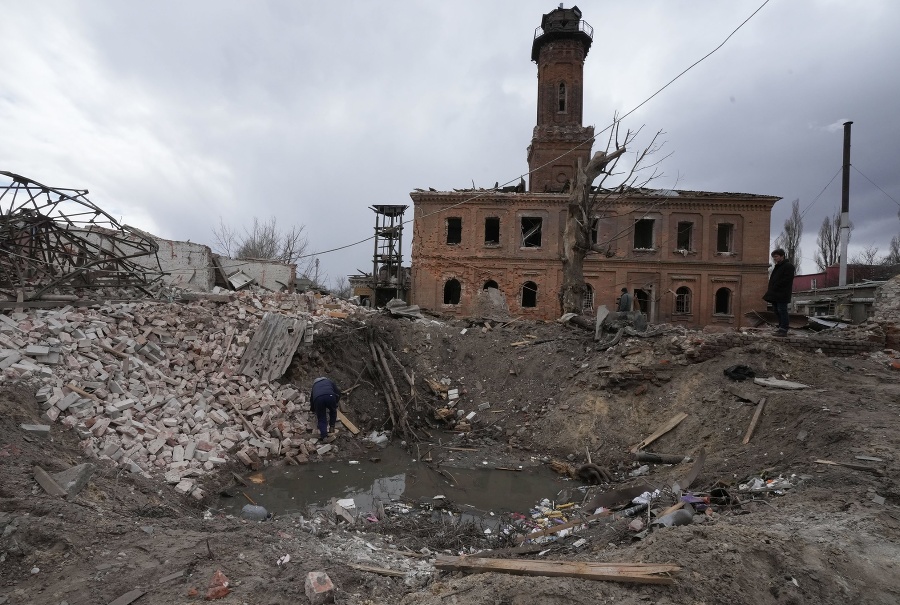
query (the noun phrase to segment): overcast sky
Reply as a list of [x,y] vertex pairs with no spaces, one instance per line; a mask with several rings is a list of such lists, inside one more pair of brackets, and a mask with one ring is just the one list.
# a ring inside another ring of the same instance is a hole
[[[381,1],[355,0],[336,2],[195,0],[142,2],[41,0],[4,3],[0,29],[0,168],[51,186],[90,189],[90,200],[120,220],[168,239],[214,244],[213,230],[221,220],[234,227],[274,216],[285,229],[303,224],[313,252],[370,238],[374,227],[373,204],[409,204],[406,219],[413,218],[409,192],[417,187],[445,190],[515,181],[527,171],[526,153],[536,115],[536,67],[529,59],[534,30],[558,2],[526,0]],[[738,192],[781,196],[772,216],[772,239],[777,236],[795,198],[804,210],[801,271],[814,272],[815,237],[824,217],[840,209],[843,121],[852,120],[851,253],[871,244],[886,253],[891,237],[900,233],[900,81],[896,69],[900,55],[900,1],[772,0],[721,48],[624,121],[625,127],[664,132],[666,158],[659,188]],[[765,0],[608,0],[579,2],[584,18],[594,29],[594,41],[585,65],[585,123],[603,129],[615,113],[625,114],[726,39]],[[332,279],[372,268],[372,241],[320,257],[322,270]],[[406,227],[404,259],[408,264],[412,228]]]

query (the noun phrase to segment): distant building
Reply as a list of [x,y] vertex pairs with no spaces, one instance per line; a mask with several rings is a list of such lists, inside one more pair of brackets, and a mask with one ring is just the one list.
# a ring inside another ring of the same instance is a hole
[[[592,42],[592,27],[582,20],[578,7],[556,9],[544,16],[533,41],[532,56],[538,67],[537,121],[528,151],[529,185],[495,190],[415,191],[410,194],[414,204],[411,303],[444,314],[469,317],[475,310],[476,292],[497,287],[514,315],[535,319],[553,319],[559,316],[562,278],[563,231],[567,210],[567,185],[573,180],[578,160],[586,163],[591,157],[593,128],[583,126],[583,64]],[[763,195],[646,189],[613,199],[593,218],[594,241],[607,247],[605,254],[588,255],[584,267],[587,290],[582,306],[589,312],[601,304],[613,309],[622,286],[634,293],[635,303],[653,322],[674,322],[696,327],[712,324],[738,328],[746,311],[766,308],[761,298],[766,290],[771,207],[781,198]]]
[[847,264],[846,286],[839,286],[839,266],[835,265],[827,268],[824,272],[794,276],[792,306],[796,312],[812,317],[828,318],[853,323],[860,323],[873,317],[877,289],[893,277],[900,274],[900,265],[877,265]]

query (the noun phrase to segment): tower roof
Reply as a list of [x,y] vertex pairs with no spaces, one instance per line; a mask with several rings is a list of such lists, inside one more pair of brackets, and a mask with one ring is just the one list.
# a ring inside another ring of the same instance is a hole
[[532,49],[532,61],[538,62],[540,49],[544,44],[554,40],[567,38],[580,40],[584,47],[585,57],[592,43],[593,28],[586,22],[581,19],[582,14],[577,5],[565,10],[560,3],[560,7],[542,16],[541,26],[536,29]]

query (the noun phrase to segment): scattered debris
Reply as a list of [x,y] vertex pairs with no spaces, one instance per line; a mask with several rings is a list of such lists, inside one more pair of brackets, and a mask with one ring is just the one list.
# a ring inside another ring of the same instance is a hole
[[494,559],[474,557],[457,557],[441,555],[436,559],[435,567],[442,570],[478,573],[490,572],[539,576],[563,576],[594,580],[671,585],[675,580],[667,574],[678,572],[681,568],[675,565],[640,563],[602,563],[579,561],[570,562],[562,561],[541,561]]

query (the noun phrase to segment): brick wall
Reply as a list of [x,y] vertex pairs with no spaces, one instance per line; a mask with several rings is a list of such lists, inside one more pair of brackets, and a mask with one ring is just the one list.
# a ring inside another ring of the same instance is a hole
[[[807,352],[814,353],[820,350],[828,357],[849,357],[863,353],[873,352],[883,349],[885,345],[883,337],[872,340],[854,340],[842,338],[819,336],[790,336],[783,338],[779,338],[777,342],[789,344],[793,348]],[[693,362],[700,362],[712,359],[731,349],[759,343],[760,339],[759,335],[738,333],[728,333],[719,335],[706,335],[700,345],[686,352],[686,356]]]

